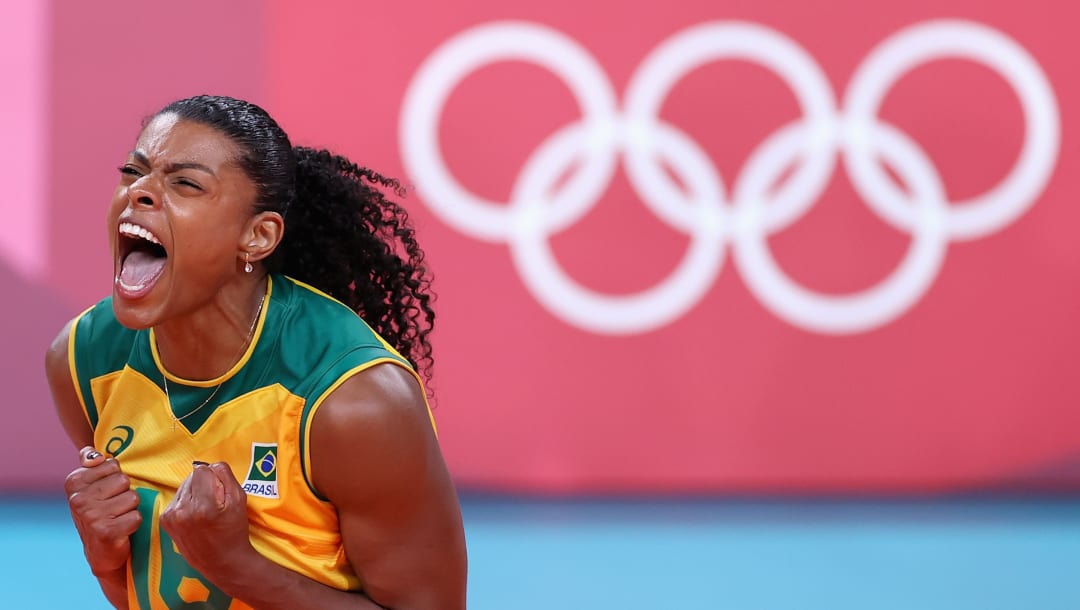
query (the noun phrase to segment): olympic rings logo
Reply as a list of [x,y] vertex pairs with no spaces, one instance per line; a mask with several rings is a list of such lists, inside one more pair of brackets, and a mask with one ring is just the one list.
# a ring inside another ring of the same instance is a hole
[[[516,268],[533,296],[557,317],[584,329],[609,334],[632,334],[658,329],[685,314],[705,295],[722,267],[727,242],[732,244],[734,264],[758,300],[781,319],[812,332],[841,334],[862,332],[887,324],[911,308],[934,282],[950,241],[979,239],[1002,228],[1024,213],[1046,186],[1056,162],[1060,137],[1057,103],[1045,74],[1025,50],[1000,32],[972,21],[930,21],[900,30],[874,48],[855,72],[840,106],[821,67],[797,43],[772,29],[748,22],[706,22],[677,33],[649,54],[630,80],[621,109],[602,67],[579,44],[553,29],[526,22],[496,22],[462,32],[435,50],[417,71],[404,100],[400,131],[404,162],[424,200],[443,221],[475,239],[508,243]],[[886,94],[904,73],[923,63],[948,57],[977,61],[996,71],[1018,94],[1026,127],[1019,158],[1008,174],[986,192],[965,201],[947,201],[942,181],[930,159],[911,138],[876,116]],[[437,134],[441,112],[449,94],[467,74],[489,63],[510,60],[532,62],[555,73],[569,87],[581,109],[581,119],[552,133],[528,159],[514,183],[509,203],[495,203],[470,192],[451,175],[441,155]],[[828,296],[805,289],[784,273],[767,247],[766,237],[794,223],[813,206],[827,186],[840,156],[859,196],[887,223],[913,236],[905,257],[890,276],[862,292]],[[612,177],[621,153],[632,186],[655,217],[690,236],[690,246],[675,270],[656,285],[635,295],[603,295],[578,284],[556,263],[547,238],[576,222],[596,204]],[[772,133],[754,151],[729,190],[706,153],[687,133],[657,116],[670,89],[688,72],[710,62],[733,59],[754,62],[774,72],[792,89],[804,116]],[[881,160],[894,169],[908,188],[902,191],[888,177]],[[674,183],[662,166],[669,166],[686,187]],[[786,169],[795,168],[778,188],[771,188]],[[575,164],[578,169],[564,183],[558,180]]]

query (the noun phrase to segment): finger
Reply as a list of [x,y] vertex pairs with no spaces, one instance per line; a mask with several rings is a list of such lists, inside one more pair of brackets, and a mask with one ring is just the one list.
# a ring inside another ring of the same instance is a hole
[[81,519],[93,519],[97,517],[112,518],[131,511],[137,511],[139,504],[139,498],[137,493],[129,489],[119,494],[104,498],[96,495],[89,491],[77,492],[69,496],[68,501],[71,511]]
[[113,472],[90,482],[81,489],[75,491],[100,499],[105,499],[131,492],[131,486],[130,479],[122,473],[118,472]]
[[172,499],[169,503],[167,508],[179,506],[185,506],[189,505],[191,500],[190,495],[190,489],[192,476],[190,473],[181,483]]
[[115,510],[114,514],[117,516],[130,512],[137,512],[141,502],[138,493],[133,490],[129,489],[124,492],[108,500],[114,503]]
[[106,540],[119,536],[126,536],[131,534],[138,526],[142,519],[138,509],[137,497],[134,502],[129,494],[102,501],[80,503],[77,495],[70,503],[73,519],[77,527],[81,531],[93,532],[95,538]]
[[163,529],[175,538],[177,534],[174,528],[174,523],[190,518],[191,502],[190,494],[191,474],[182,481],[173,497],[163,510],[160,516],[160,524]]
[[137,530],[142,520],[142,515],[123,498],[115,498],[102,505],[95,507],[94,514],[89,514],[79,520],[98,537],[105,540],[110,540],[129,536]]
[[68,495],[86,489],[97,482],[112,477],[119,477],[125,487],[129,485],[129,481],[121,471],[118,463],[110,458],[99,462],[96,466],[81,467],[71,472],[65,480],[65,490]]
[[117,532],[125,538],[135,533],[142,523],[142,515],[136,510],[132,510],[118,515],[113,519],[113,524]]

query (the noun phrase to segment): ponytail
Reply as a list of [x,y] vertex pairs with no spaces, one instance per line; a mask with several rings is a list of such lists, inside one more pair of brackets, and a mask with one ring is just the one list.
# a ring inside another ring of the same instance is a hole
[[268,271],[282,273],[320,289],[353,309],[381,336],[413,364],[421,375],[429,380],[433,357],[428,337],[435,319],[430,289],[431,279],[406,211],[383,193],[388,191],[400,197],[406,193],[400,183],[325,150],[294,146],[295,168],[295,195],[284,212],[286,228],[282,242],[266,261]]

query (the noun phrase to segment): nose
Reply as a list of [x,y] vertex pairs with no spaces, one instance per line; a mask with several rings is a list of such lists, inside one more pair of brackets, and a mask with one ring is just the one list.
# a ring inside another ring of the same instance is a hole
[[159,197],[152,187],[150,180],[150,176],[143,176],[129,186],[128,191],[128,197],[130,202],[138,206],[155,207],[159,204]]

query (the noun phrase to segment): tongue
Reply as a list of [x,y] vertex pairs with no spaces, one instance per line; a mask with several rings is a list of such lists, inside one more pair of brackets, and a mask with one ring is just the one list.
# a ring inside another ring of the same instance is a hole
[[135,288],[145,287],[158,278],[166,262],[166,257],[158,257],[142,250],[134,250],[126,257],[122,265],[120,276],[121,281],[128,286]]

